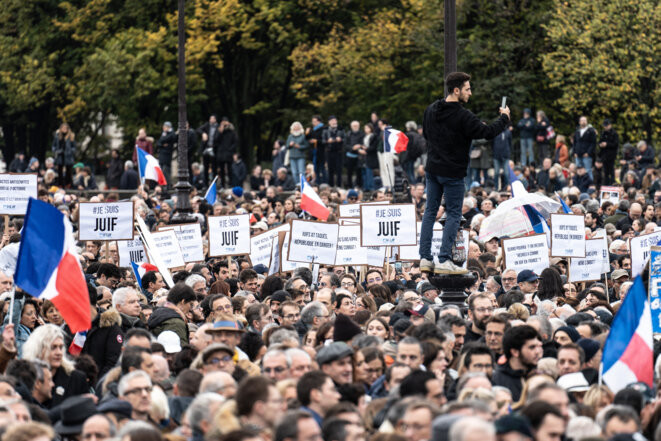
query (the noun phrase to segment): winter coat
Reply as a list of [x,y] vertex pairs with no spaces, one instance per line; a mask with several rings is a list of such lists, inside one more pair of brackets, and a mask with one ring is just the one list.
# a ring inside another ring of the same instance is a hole
[[[289,151],[289,159],[305,159],[307,156],[307,151],[309,147],[309,143],[304,133],[297,136],[290,134],[285,143],[286,146]],[[297,148],[289,144],[292,142],[300,147]]]
[[25,171],[28,167],[28,163],[25,159],[21,160],[20,158],[16,158],[10,163],[9,168],[9,172],[12,173],[21,173]]
[[167,132],[163,132],[156,144],[159,150],[158,153],[158,159],[160,164],[167,164],[169,165],[172,161],[174,146],[177,141],[177,134],[172,130]]
[[92,323],[92,327],[88,334],[83,348],[82,353],[90,355],[94,360],[99,370],[98,377],[102,377],[107,372],[115,366],[121,354],[124,339],[121,327],[122,320],[119,312],[115,308],[111,308],[99,314]]
[[173,309],[168,307],[157,307],[153,312],[148,322],[148,329],[157,337],[162,332],[168,330],[175,332],[179,337],[182,345],[188,344],[188,328],[186,323],[179,313]]
[[129,316],[123,313],[120,313],[121,321],[121,330],[125,335],[130,329],[135,328],[146,328],[144,324],[139,317],[135,317]]
[[50,408],[57,406],[63,402],[67,398],[72,396],[90,393],[90,388],[87,383],[86,376],[82,371],[75,369],[68,375],[62,366],[60,366],[53,377],[54,385],[52,391],[52,398],[49,402],[44,403],[45,407]]
[[502,386],[510,390],[512,394],[512,398],[513,402],[519,401],[526,376],[526,372],[523,370],[513,370],[508,362],[502,365],[498,365],[492,376],[492,384],[495,386]]
[[493,140],[493,158],[499,160],[506,160],[510,159],[511,155],[512,143],[512,133],[510,129],[506,129],[496,136]]
[[424,137],[427,141],[428,155],[425,169],[427,173],[439,176],[453,178],[465,178],[469,159],[469,151],[472,139],[492,139],[504,130],[509,122],[509,117],[503,114],[490,125],[483,124],[478,117],[464,107],[458,102],[447,102],[443,99],[439,99],[426,108],[424,115],[423,126]]
[[378,156],[379,146],[382,142],[379,136],[374,134],[370,134],[367,143],[365,143],[365,136],[363,139],[363,144],[366,144],[365,166],[371,169],[375,169],[379,168]]
[[154,151],[153,147],[154,137],[146,137],[144,138],[137,138],[135,142],[135,147],[132,156],[132,160],[135,164],[137,161],[137,147],[149,154],[153,156]]
[[642,157],[638,162],[641,167],[645,168],[654,167],[655,161],[655,153],[654,148],[649,144],[644,152],[637,152]]
[[593,182],[588,173],[586,171],[586,173],[582,175],[578,175],[578,174],[574,177],[573,182],[576,187],[578,187],[581,193],[587,193],[588,189],[593,183]]
[[537,131],[537,126],[536,121],[531,117],[523,118],[518,121],[517,126],[521,139],[531,139],[535,138]]
[[20,323],[20,322],[25,304],[25,294],[15,296],[13,313],[11,318],[8,313],[5,317],[2,328],[4,331],[4,325],[8,324],[10,319],[14,325],[15,339],[15,344],[17,351],[18,357],[21,357],[23,344],[27,341],[32,331],[26,326]]
[[[202,134],[206,133],[208,138],[207,141],[203,141],[201,147],[202,151],[203,150],[208,147],[217,147],[220,145],[222,134],[219,129],[219,124],[217,123],[213,124],[215,130],[214,131],[213,136],[211,136],[212,126],[208,121],[205,123],[196,130],[197,135],[202,139]],[[211,146],[209,145],[209,141],[211,141]]]
[[[326,147],[326,152],[329,154],[337,153],[341,153],[343,150],[345,135],[344,131],[338,127],[333,128],[327,127],[324,131],[322,136],[322,140]],[[339,136],[340,141],[335,140]]]
[[108,188],[118,188],[120,184],[124,168],[123,164],[120,158],[113,158],[110,163],[107,173],[106,178],[106,184]]
[[243,187],[243,184],[247,176],[247,170],[245,164],[242,160],[232,162],[231,169],[231,183],[232,187]]
[[138,173],[134,169],[130,169],[124,171],[120,179],[120,184],[119,188],[122,190],[134,190],[138,187],[139,181]]
[[569,160],[569,150],[566,144],[560,142],[556,144],[553,162],[563,165]]
[[281,181],[280,179],[276,177],[273,182],[273,185],[277,187],[281,186],[283,191],[292,191],[296,188],[296,183],[293,179],[291,175],[287,174],[284,180]]
[[[352,149],[356,145],[362,146],[364,136],[364,132],[360,131],[352,131],[348,132],[345,139],[345,143],[344,148],[346,153],[346,157],[351,158],[356,158],[360,155]],[[409,144],[410,146],[410,139]]]
[[52,149],[54,156],[55,165],[60,166],[72,166],[75,161],[76,148],[75,137],[70,131],[68,136],[62,139],[60,137],[60,131],[58,130],[55,135],[52,145]]
[[590,157],[594,158],[596,145],[596,132],[592,126],[588,126],[581,137],[580,130],[581,129],[577,129],[574,135],[573,153],[581,158],[585,153]]
[[480,150],[481,152],[479,158],[470,158],[470,167],[474,169],[487,169],[493,167],[493,161],[488,141],[481,139],[473,142],[473,145],[469,152],[476,150]]
[[616,158],[619,147],[619,137],[617,133],[612,128],[609,130],[604,130],[601,134],[599,140],[599,144],[606,142],[606,147],[600,147],[599,156],[602,160],[613,160]]
[[550,122],[545,116],[541,122],[536,123],[535,128],[535,140],[538,145],[545,145],[549,144],[548,133],[548,127],[550,127]]
[[[307,138],[311,147],[310,152],[316,150],[317,154],[317,162],[319,163],[325,159],[325,146],[322,141],[323,135],[325,128],[324,124],[320,124],[312,128],[307,136]],[[312,156],[309,157],[311,160]]]
[[216,145],[216,160],[223,162],[231,162],[233,158],[233,154],[237,152],[238,144],[238,137],[233,127],[230,123],[223,131],[220,140],[219,144]]

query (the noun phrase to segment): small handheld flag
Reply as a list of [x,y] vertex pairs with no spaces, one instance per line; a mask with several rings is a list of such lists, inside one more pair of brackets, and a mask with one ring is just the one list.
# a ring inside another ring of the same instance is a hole
[[384,152],[389,152],[393,151],[396,153],[400,153],[406,151],[409,140],[407,136],[402,132],[391,127],[384,128]]
[[217,176],[216,176],[209,187],[204,197],[207,202],[210,204],[208,205],[212,205],[216,202],[217,194]]
[[134,262],[130,262],[137,282],[139,286],[142,286],[141,280],[144,275],[145,274],[150,271],[154,271],[158,272],[158,268],[154,265],[148,263],[144,263],[138,264]]
[[328,209],[314,190],[305,180],[304,176],[301,175],[301,209],[307,212],[311,215],[319,219],[326,221],[331,211]]
[[138,163],[140,173],[140,177],[143,182],[146,179],[157,181],[159,185],[167,185],[166,179],[157,159],[143,150],[136,147],[137,151]]
[[563,198],[559,196],[557,192],[555,192],[555,193],[558,198],[560,203],[561,203],[563,211],[566,214],[572,214],[572,212],[570,208],[567,205]]

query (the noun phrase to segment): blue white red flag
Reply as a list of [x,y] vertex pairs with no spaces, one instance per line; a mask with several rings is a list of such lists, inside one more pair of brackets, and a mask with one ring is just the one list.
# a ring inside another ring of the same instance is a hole
[[301,209],[318,219],[326,221],[329,217],[330,211],[325,205],[313,188],[306,181],[303,175],[301,175]]
[[145,274],[150,271],[154,271],[159,272],[158,268],[154,265],[149,263],[143,263],[139,264],[131,261],[132,268],[138,285],[142,286],[141,280],[144,275]]
[[559,196],[557,192],[555,192],[556,196],[557,196],[559,201],[562,206],[563,212],[566,214],[572,214],[572,212],[571,210],[562,197]]
[[156,181],[159,185],[167,185],[166,179],[157,159],[136,146],[138,163],[141,181],[144,183],[145,179]]
[[400,153],[406,151],[408,143],[408,137],[402,132],[391,127],[386,127],[384,130],[384,152],[389,152],[393,151],[396,153]]
[[15,277],[15,284],[34,297],[51,300],[73,333],[91,329],[90,301],[88,289],[75,247],[71,225],[68,219],[52,205],[30,197],[25,219],[17,262]]
[[207,202],[211,205],[212,205],[216,202],[217,194],[217,176],[216,176],[209,187],[204,197]]
[[86,341],[88,331],[82,331],[76,333],[70,345],[68,350],[71,355],[77,356],[81,353],[83,348]]
[[[530,221],[530,223],[535,233],[546,233],[550,239],[550,229],[543,215],[532,205],[527,204],[522,207],[524,212]],[[507,166],[508,170],[512,197],[520,196],[528,192],[527,191],[521,182],[514,173],[508,162]]]
[[614,318],[603,351],[601,370],[602,379],[611,390],[615,393],[634,382],[643,382],[653,387],[654,368],[652,318],[649,300],[641,277],[637,276],[629,290],[620,308]]

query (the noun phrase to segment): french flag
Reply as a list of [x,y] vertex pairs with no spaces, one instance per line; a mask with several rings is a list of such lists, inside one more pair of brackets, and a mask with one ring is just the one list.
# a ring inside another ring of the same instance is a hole
[[90,304],[88,289],[75,247],[72,227],[68,219],[52,205],[30,197],[23,228],[15,276],[15,284],[34,297],[51,300],[73,333],[89,330],[91,326]]
[[158,268],[154,265],[149,263],[144,263],[138,264],[134,262],[131,262],[132,268],[138,285],[142,286],[141,281],[142,277],[149,271],[154,271],[158,272]]
[[301,174],[301,209],[318,219],[326,221],[331,211],[328,209],[314,190],[305,180],[304,176]]
[[568,214],[572,214],[572,212],[571,210],[562,197],[556,192],[555,191],[556,196],[561,204],[563,212],[563,213]]
[[209,187],[204,197],[205,199],[209,204],[209,205],[213,205],[216,201],[217,197],[217,176],[216,176]]
[[402,132],[391,127],[386,127],[384,130],[384,152],[389,152],[393,151],[396,153],[400,153],[406,151],[408,142],[408,137]]
[[76,333],[70,345],[68,350],[71,355],[76,356],[80,355],[86,341],[88,331],[82,331]]
[[651,310],[646,291],[641,277],[637,276],[620,308],[615,316],[603,350],[601,369],[602,379],[611,390],[615,393],[634,382],[644,382],[653,388],[653,368],[654,364],[653,351],[653,334]]
[[160,185],[167,185],[167,182],[157,159],[143,150],[136,147],[140,177],[143,182],[147,179],[155,181]]
[[[538,234],[545,233],[550,244],[550,229],[542,214],[532,205],[527,204],[522,206],[523,211],[529,219],[534,232]],[[516,176],[508,163],[509,178],[512,197],[516,197],[527,193],[527,191],[520,180]]]

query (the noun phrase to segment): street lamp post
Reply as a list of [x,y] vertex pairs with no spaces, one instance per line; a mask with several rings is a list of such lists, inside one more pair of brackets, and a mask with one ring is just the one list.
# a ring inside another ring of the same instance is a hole
[[185,33],[185,0],[178,0],[178,150],[178,159],[177,182],[175,186],[177,197],[175,208],[175,214],[172,219],[172,223],[184,223],[190,221],[191,206],[189,195],[191,188],[189,181],[188,162],[188,134],[186,100],[186,82],[185,49],[186,36]]
[[457,71],[457,50],[456,27],[456,0],[445,0],[444,3],[444,79],[449,74]]

